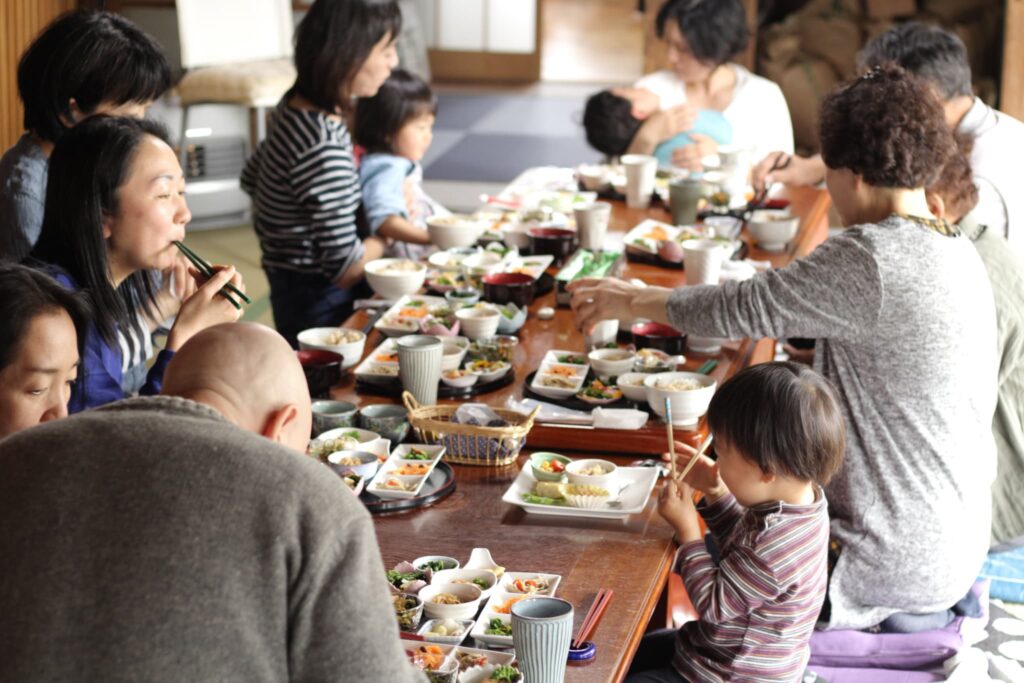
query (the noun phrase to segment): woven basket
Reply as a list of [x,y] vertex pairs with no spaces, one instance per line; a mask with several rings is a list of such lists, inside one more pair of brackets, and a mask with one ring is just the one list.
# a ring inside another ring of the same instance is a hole
[[446,449],[443,459],[454,464],[499,467],[514,463],[525,442],[539,408],[528,415],[505,409],[494,409],[497,414],[510,424],[504,427],[489,427],[454,423],[450,421],[459,406],[452,405],[421,406],[407,390],[401,397],[408,410],[409,420],[418,437],[424,443],[445,445]]

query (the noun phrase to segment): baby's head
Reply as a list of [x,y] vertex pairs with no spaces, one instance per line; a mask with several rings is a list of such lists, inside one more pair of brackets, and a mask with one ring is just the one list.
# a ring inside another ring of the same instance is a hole
[[721,386],[711,401],[707,416],[709,428],[714,435],[722,479],[740,503],[748,506],[778,498],[774,494],[781,482],[826,484],[841,466],[845,447],[845,423],[835,391],[826,379],[807,366],[789,362],[772,362],[753,366],[739,373]]
[[432,137],[432,129],[437,110],[437,99],[427,83],[417,76],[402,69],[395,69],[373,97],[360,99],[356,105],[354,121],[354,139],[369,153],[382,153],[405,157],[416,162],[420,161],[429,147]]
[[596,150],[613,157],[624,154],[642,124],[642,120],[633,115],[633,103],[625,97],[616,94],[609,90],[603,90],[588,98],[583,115],[583,121],[587,142]]

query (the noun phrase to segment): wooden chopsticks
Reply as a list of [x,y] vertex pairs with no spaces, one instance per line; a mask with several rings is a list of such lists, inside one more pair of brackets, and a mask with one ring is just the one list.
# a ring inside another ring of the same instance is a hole
[[710,445],[713,439],[713,435],[709,433],[705,440],[700,445],[695,455],[689,460],[687,464],[679,474],[672,477],[674,482],[682,481],[686,475],[694,465],[701,457]]
[[[212,266],[196,253],[179,241],[176,240],[172,242],[182,253],[196,268],[206,278],[212,277],[215,272]],[[251,304],[252,300],[243,292],[229,282],[218,292],[225,298],[237,309],[241,309],[240,304],[224,290],[229,290],[239,296],[246,304]]]
[[571,642],[571,648],[578,649],[590,636],[596,627],[613,595],[613,590],[601,588],[598,592],[593,603],[592,603],[576,636]]

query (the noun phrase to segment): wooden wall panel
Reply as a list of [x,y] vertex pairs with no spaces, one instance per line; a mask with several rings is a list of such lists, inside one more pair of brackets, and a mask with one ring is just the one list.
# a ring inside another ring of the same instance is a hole
[[16,70],[21,53],[42,28],[58,15],[73,8],[76,4],[74,0],[0,0],[0,153],[13,144],[23,131],[21,108],[17,90]]

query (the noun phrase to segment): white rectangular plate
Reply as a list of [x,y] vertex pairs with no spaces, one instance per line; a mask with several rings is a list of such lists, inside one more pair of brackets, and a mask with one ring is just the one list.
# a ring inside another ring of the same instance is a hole
[[584,360],[584,364],[579,364],[571,363],[571,365],[578,365],[582,368],[589,368],[589,364],[587,361],[587,353],[583,351],[553,350],[549,350],[542,359],[542,365],[551,363],[560,364],[568,364],[557,359],[560,357],[567,355],[573,355],[581,357]]
[[459,683],[481,683],[492,670],[498,666],[505,665],[511,665],[515,660],[514,653],[473,648],[412,640],[403,639],[401,643],[406,652],[413,652],[419,647],[426,644],[437,645],[448,656],[456,656],[461,652],[469,653],[486,657],[488,662],[486,666],[470,668],[460,673]]
[[[440,458],[415,462],[404,460],[398,455],[393,454],[382,464],[373,478],[367,485],[365,490],[382,499],[398,499],[411,498],[417,495],[435,467]],[[379,488],[380,483],[393,476],[404,480],[408,477],[419,477],[419,481],[415,490],[399,490]],[[425,474],[407,475],[393,475],[391,471],[410,464],[422,464],[427,466]]]
[[561,579],[560,575],[549,574],[537,572],[505,572],[500,579],[498,590],[510,594],[518,594],[520,593],[511,587],[512,582],[518,579],[526,580],[539,577],[547,580],[549,585],[548,589],[542,592],[537,592],[533,595],[551,597],[555,595]]
[[536,482],[528,466],[520,471],[516,479],[502,497],[504,502],[521,507],[529,513],[569,517],[608,519],[623,519],[628,516],[643,511],[656,482],[658,474],[657,468],[635,467],[618,467],[617,471],[620,478],[620,486],[629,486],[621,494],[621,507],[604,507],[596,509],[586,509],[567,506],[544,505],[525,502],[522,498],[522,494],[531,492]]
[[503,647],[513,647],[513,640],[512,636],[506,636],[486,634],[486,631],[489,626],[491,620],[496,617],[501,618],[507,624],[511,618],[510,615],[497,614],[485,607],[484,611],[480,614],[474,627],[470,634],[475,641],[485,643],[492,646]]

